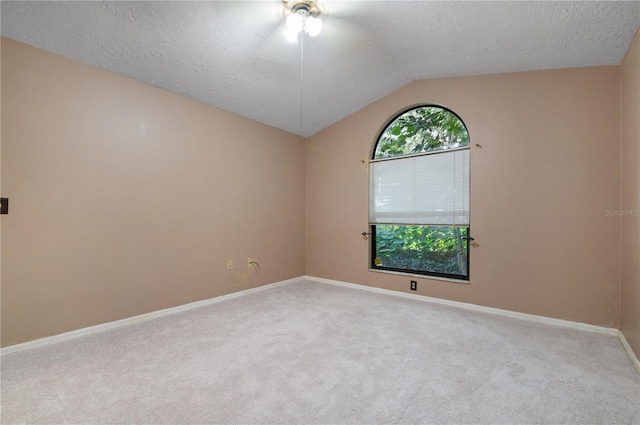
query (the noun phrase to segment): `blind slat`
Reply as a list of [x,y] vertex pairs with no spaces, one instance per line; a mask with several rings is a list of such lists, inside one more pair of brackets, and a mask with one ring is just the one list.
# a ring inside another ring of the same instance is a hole
[[377,161],[370,164],[370,198],[369,218],[370,224],[407,224],[460,226],[469,224],[469,149],[434,154],[387,161]]

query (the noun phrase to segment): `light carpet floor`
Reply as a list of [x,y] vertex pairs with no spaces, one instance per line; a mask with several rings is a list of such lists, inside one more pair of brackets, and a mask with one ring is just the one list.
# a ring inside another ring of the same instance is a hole
[[1,424],[249,424],[253,423],[324,424],[428,423],[439,424],[640,424],[640,377],[616,337],[529,322],[420,301],[310,281],[282,285],[200,308],[51,345],[1,356]]

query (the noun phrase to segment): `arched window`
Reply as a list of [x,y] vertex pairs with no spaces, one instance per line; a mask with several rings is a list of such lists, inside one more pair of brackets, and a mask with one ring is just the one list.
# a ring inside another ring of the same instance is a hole
[[371,235],[371,268],[375,269],[469,280],[469,165],[470,155],[468,130],[458,115],[444,107],[429,105],[410,109],[400,114],[385,127],[377,140],[370,165],[370,194],[369,220]]

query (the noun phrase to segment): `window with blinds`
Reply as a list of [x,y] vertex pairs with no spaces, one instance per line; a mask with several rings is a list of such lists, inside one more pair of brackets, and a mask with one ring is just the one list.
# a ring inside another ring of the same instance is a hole
[[437,106],[423,106],[406,111],[399,115],[385,128],[378,139],[370,165],[369,204],[369,223],[371,230],[371,268],[469,280],[469,237],[470,160],[469,137],[466,127],[460,118],[450,110]]

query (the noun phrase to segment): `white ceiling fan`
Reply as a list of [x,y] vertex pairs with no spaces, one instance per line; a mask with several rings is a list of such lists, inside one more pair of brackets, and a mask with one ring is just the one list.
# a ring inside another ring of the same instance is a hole
[[326,14],[320,1],[310,0],[283,0],[283,13],[286,18],[286,22],[283,33],[288,41],[298,43],[298,37],[301,32],[307,33],[310,37],[315,37],[321,32],[323,24],[322,17]]
[[355,51],[366,34],[357,23],[358,9],[366,8],[366,2],[354,2],[311,0],[279,0],[259,3],[263,20],[261,27],[261,40],[251,52],[250,59],[254,69],[268,69],[277,74],[280,78],[289,82],[285,89],[291,97],[299,97],[298,101],[290,104],[290,116],[298,116],[301,125],[305,119],[312,119],[313,113],[307,99],[317,97],[316,91],[322,89],[317,76],[333,72],[334,64],[345,54],[351,56],[351,51]]
[[283,0],[279,0],[278,5],[274,2],[265,2],[260,6],[263,11],[268,3],[271,12],[262,15],[266,25],[272,25],[265,35],[262,44],[256,52],[257,56],[266,59],[270,58],[276,60],[295,44],[299,44],[306,38],[310,48],[311,44],[321,49],[344,52],[355,47],[366,38],[366,32],[358,23],[358,11],[366,10],[367,2],[361,1]]

